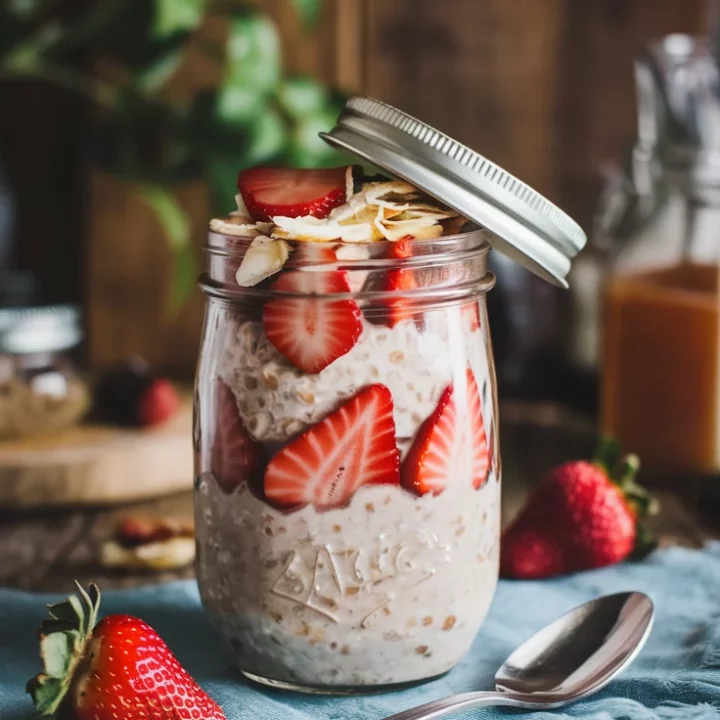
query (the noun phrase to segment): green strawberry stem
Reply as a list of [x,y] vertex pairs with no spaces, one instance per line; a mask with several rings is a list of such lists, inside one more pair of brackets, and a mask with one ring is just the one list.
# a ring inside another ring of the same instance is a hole
[[86,591],[76,582],[80,598],[74,595],[61,603],[47,606],[50,618],[43,621],[39,633],[44,670],[27,683],[26,690],[31,695],[39,716],[49,716],[56,715],[61,707],[71,685],[74,674],[84,655],[86,644],[92,633],[97,621],[100,598],[100,591],[93,582]]
[[636,515],[636,535],[635,546],[631,554],[630,559],[639,559],[645,556],[657,546],[657,542],[648,528],[643,521],[646,517],[657,513],[659,506],[657,500],[635,481],[640,468],[640,461],[637,455],[631,454],[622,455],[620,443],[612,437],[604,436],[599,439],[593,462],[604,469],[608,477],[621,491]]
[[609,436],[601,436],[597,444],[592,462],[605,470],[607,475],[612,478],[614,469],[617,467],[621,457],[621,447],[619,441]]

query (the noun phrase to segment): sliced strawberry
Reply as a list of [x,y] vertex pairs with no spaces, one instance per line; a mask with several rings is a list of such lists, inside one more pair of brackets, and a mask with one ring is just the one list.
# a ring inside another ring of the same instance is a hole
[[413,242],[415,238],[411,235],[407,235],[397,240],[389,243],[388,256],[392,258],[399,259],[407,258],[412,256]]
[[481,326],[480,312],[478,302],[473,300],[472,302],[462,306],[461,310],[464,326],[471,332],[478,330]]
[[[387,272],[383,289],[387,291],[396,291],[401,292],[415,289],[417,285],[412,272],[406,269],[392,269]],[[412,311],[404,300],[398,298],[385,301],[387,311],[385,316],[387,325],[391,327],[404,320],[418,317]],[[395,259],[404,259],[412,256],[412,250],[413,236],[409,235],[389,244],[388,256]]]
[[344,506],[360,486],[372,484],[399,484],[399,453],[397,449],[392,397],[388,388],[380,384],[374,384],[363,389],[345,404],[284,448],[269,463],[265,472],[264,488],[267,499],[284,508],[296,508],[311,504],[319,511]]
[[405,488],[421,495],[429,493],[437,495],[444,491],[453,475],[457,474],[459,468],[458,437],[456,411],[452,384],[443,392],[436,408],[420,427],[404,461],[402,471],[402,483]]
[[467,466],[468,447],[470,450],[470,466],[473,487],[477,489],[486,482],[489,464],[489,453],[482,415],[479,391],[472,371],[468,369],[466,373],[467,412],[458,413],[456,402],[456,391],[452,384],[445,389],[434,411],[420,427],[403,464],[402,473],[402,483],[405,488],[421,495],[429,493],[437,496],[444,491],[453,478],[463,473],[463,468]]
[[346,202],[346,167],[327,169],[291,169],[264,167],[257,167],[240,172],[237,184],[246,206],[255,221],[268,221],[275,216],[293,217],[310,216],[325,218],[332,209]]
[[[318,373],[339,357],[347,353],[355,344],[362,330],[361,313],[356,303],[351,300],[328,300],[323,298],[299,297],[273,300],[266,303],[263,310],[263,325],[268,340],[299,369],[307,373]],[[342,272],[304,271],[291,271],[281,275],[272,287],[272,291],[293,292],[308,295],[321,295],[350,292],[346,274]]]
[[223,491],[229,494],[244,482],[251,482],[262,464],[264,454],[261,445],[252,439],[245,428],[239,415],[234,395],[228,386],[222,380],[216,379],[216,424],[211,456],[211,467],[213,475]]
[[468,400],[467,407],[468,411],[467,418],[468,441],[464,445],[471,447],[471,474],[473,486],[476,490],[480,488],[487,482],[490,465],[490,450],[485,429],[480,394],[473,372],[468,368],[466,372]]

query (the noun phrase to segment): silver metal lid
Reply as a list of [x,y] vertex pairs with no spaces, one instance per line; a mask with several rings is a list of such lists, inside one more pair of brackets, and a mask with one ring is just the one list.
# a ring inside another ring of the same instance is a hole
[[531,188],[486,158],[422,122],[380,101],[362,97],[353,97],[348,100],[333,130],[319,135],[328,143],[354,154],[413,184],[494,234],[493,246],[539,276],[559,286],[567,287],[566,279],[573,258],[586,243],[586,235],[578,224],[556,206]]
[[78,345],[83,338],[79,309],[73,305],[65,304],[22,308],[0,308],[0,353],[19,354],[58,352]]

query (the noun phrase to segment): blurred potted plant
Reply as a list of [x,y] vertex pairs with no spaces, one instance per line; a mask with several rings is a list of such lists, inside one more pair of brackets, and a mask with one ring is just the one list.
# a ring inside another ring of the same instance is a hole
[[[213,212],[225,213],[232,208],[236,173],[243,167],[261,163],[281,163],[296,166],[329,166],[340,159],[318,136],[318,131],[332,126],[344,98],[311,78],[287,76],[282,69],[280,41],[274,23],[252,3],[238,0],[105,0],[76,10],[76,5],[52,0],[8,0],[0,5],[0,83],[27,78],[52,83],[89,97],[98,109],[89,143],[91,168],[127,183],[153,211],[172,250],[174,267],[168,307],[177,313],[194,286],[196,270],[188,215],[177,198],[175,189],[201,178],[207,183]],[[196,67],[200,62],[215,75],[214,82],[189,93],[172,91],[172,81],[184,64]],[[304,23],[311,25],[319,14],[321,0],[292,0]]]

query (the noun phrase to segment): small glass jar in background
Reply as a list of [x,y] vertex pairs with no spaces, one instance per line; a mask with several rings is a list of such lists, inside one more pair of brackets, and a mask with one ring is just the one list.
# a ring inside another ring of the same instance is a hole
[[717,80],[719,68],[713,43],[706,39],[673,34],[649,46],[636,62],[638,132],[629,172],[616,199],[625,209],[608,229],[614,246],[604,287],[601,346],[601,422],[603,430],[615,436],[628,451],[638,454],[645,468],[660,476],[716,476],[720,471],[720,242],[717,235],[720,218],[720,146],[717,120],[720,102]]
[[0,307],[0,440],[10,440],[59,431],[74,425],[84,416],[90,405],[90,391],[79,375],[73,359],[73,352],[81,342],[83,336],[78,308],[72,305],[48,305],[28,307]]

